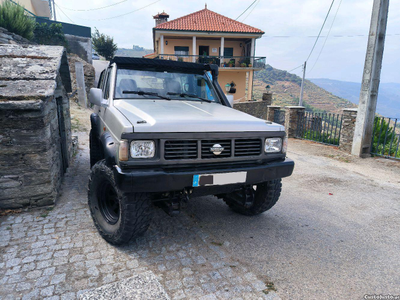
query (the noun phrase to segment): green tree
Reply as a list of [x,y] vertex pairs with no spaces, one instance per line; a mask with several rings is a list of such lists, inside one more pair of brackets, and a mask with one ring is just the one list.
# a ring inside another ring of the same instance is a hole
[[98,54],[106,58],[106,60],[111,60],[114,56],[115,53],[117,49],[117,44],[114,43],[113,38],[109,36],[104,34],[100,34],[97,28],[95,28],[95,31],[92,35],[92,39],[93,47]]
[[23,7],[19,5],[7,1],[0,5],[0,27],[2,27],[13,33],[14,33],[30,40],[33,38],[33,34],[35,26],[35,22],[34,19],[26,15]]
[[36,26],[34,32],[34,37],[33,41],[39,44],[48,45],[58,45],[63,46],[68,49],[68,43],[65,37],[63,30],[62,24],[57,24],[55,23],[50,25],[50,26],[46,23],[36,23]]

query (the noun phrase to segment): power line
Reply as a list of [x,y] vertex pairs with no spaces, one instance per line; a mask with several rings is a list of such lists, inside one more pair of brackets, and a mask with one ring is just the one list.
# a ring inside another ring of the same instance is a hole
[[[315,38],[318,36],[264,36],[261,38]],[[334,35],[333,38],[347,38],[364,37],[369,37],[369,35]],[[398,34],[387,34],[385,35],[386,37],[391,36],[400,36],[400,33],[396,33]],[[320,38],[325,38],[328,36],[320,36]]]
[[327,35],[324,41],[322,48],[321,48],[316,60],[313,65],[309,73],[313,70],[318,61],[321,54],[323,50],[330,33],[334,23],[339,10],[342,2],[342,0],[340,0],[340,1],[335,14],[329,30]]
[[62,12],[65,17],[67,17],[71,22],[75,24],[75,22],[69,17],[67,16],[69,15],[66,15],[64,11],[58,6],[59,5],[54,2],[55,6]]
[[122,3],[127,1],[129,0],[123,0],[112,4],[101,7],[89,9],[74,9],[61,6],[63,8],[67,10],[74,11],[93,11],[102,9],[114,6]]
[[259,4],[260,0],[258,0],[258,2],[254,5],[252,9],[249,13],[241,22],[244,22],[253,11],[258,4]]
[[322,25],[318,35],[312,48],[309,55],[308,56],[306,60],[306,62],[307,62],[311,55],[317,43],[321,33],[323,29],[330,12],[333,5],[335,1],[336,0],[332,0],[332,2],[330,6],[324,21]]
[[286,71],[289,73],[303,66],[303,64],[289,71]]
[[156,1],[151,3],[147,5],[132,11],[126,13],[111,17],[98,19],[88,19],[76,17],[79,19],[85,20],[88,21],[99,21],[108,20],[110,19],[122,17],[130,14],[141,10],[146,8],[156,3],[161,1],[162,0],[158,0]]
[[246,11],[244,11],[234,20],[238,20],[251,6],[258,0],[254,0],[245,10]]

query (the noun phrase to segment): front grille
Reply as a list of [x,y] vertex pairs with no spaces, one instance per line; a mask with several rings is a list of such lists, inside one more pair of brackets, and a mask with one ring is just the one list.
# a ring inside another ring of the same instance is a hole
[[[234,142],[234,149],[232,149],[232,140],[228,139],[222,140],[215,139],[211,140],[200,140],[201,148],[201,159],[209,159],[228,158],[234,156],[234,157],[259,156],[262,152],[263,148],[261,139],[236,139]],[[167,160],[198,159],[198,140],[165,140],[164,157]],[[217,144],[221,145],[224,149],[219,155],[215,155],[211,150],[212,147]]]
[[235,140],[235,150],[234,155],[237,156],[256,156],[261,154],[262,148],[262,143],[261,139],[239,139]]
[[[223,158],[230,157],[231,155],[231,140],[202,140],[201,143],[201,158],[205,159],[212,158]],[[212,147],[217,144],[221,145],[224,149],[219,155],[215,155],[210,149]]]
[[165,145],[164,158],[167,160],[194,159],[198,158],[197,157],[197,153],[198,149],[197,142],[196,140],[168,140],[170,141],[165,141]]

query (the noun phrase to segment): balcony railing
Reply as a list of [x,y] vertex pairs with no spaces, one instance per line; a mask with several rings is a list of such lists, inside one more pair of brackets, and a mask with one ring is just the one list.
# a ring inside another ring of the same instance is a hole
[[215,64],[222,68],[237,68],[235,69],[245,68],[254,70],[259,69],[264,69],[266,62],[266,57],[261,57],[239,56],[231,56],[227,57],[217,56],[191,55],[162,54],[157,56],[156,59],[161,59],[177,61],[188,62],[202,63]]

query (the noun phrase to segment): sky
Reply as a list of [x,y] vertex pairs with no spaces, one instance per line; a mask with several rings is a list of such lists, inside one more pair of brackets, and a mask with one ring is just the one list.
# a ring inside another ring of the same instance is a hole
[[[256,41],[256,56],[267,56],[267,63],[276,68],[289,71],[303,64],[309,55],[330,6],[331,0],[260,0],[237,20],[265,31],[264,37]],[[167,12],[172,20],[204,8],[206,2],[187,0],[99,0],[93,1],[71,0],[55,0],[56,6],[57,20],[91,27],[93,32],[95,26],[101,32],[113,37],[119,48],[132,48],[133,44],[152,49],[152,32],[155,22],[152,16],[163,11]],[[361,82],[365,58],[373,0],[335,0],[331,11],[319,40],[307,63],[306,78],[326,78],[346,81]],[[381,82],[391,82],[400,83],[400,1],[391,0],[390,4],[384,55],[381,77]],[[207,3],[207,8],[235,20],[254,0],[231,0],[227,1],[215,0]],[[301,76],[302,72],[301,67],[291,72]],[[109,5],[113,6],[101,9],[96,9]],[[329,37],[324,41],[331,27]]]

